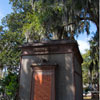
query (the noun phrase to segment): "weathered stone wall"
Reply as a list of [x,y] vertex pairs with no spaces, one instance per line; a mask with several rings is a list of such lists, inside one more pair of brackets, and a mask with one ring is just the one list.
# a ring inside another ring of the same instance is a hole
[[82,74],[81,65],[78,61],[76,57],[74,55],[74,67],[75,65],[74,69],[74,73],[75,87],[75,100],[83,100],[83,95],[82,82]]

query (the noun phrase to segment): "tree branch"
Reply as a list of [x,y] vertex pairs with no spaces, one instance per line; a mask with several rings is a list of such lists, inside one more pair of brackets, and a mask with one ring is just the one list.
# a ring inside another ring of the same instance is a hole
[[94,22],[92,18],[88,17],[84,17],[76,16],[81,20],[89,20]]

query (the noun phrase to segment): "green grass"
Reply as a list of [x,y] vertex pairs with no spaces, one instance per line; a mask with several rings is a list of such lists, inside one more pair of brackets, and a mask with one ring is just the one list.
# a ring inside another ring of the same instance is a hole
[[91,97],[83,97],[84,100],[86,99],[87,100],[91,100]]

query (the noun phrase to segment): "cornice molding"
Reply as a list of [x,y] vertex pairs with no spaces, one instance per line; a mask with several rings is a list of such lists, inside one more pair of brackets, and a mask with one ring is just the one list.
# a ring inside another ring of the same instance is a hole
[[74,40],[52,40],[52,41],[37,43],[31,43],[25,44],[21,46],[20,47],[22,51],[22,56],[28,56],[39,55],[43,55],[58,54],[62,54],[73,53],[77,58],[80,62],[81,64],[83,60],[78,47],[78,43]]

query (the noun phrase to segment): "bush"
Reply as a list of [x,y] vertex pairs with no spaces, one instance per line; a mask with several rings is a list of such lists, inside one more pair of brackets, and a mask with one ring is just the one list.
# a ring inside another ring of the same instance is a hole
[[[0,86],[0,90],[2,97],[1,96],[2,100],[17,100],[16,99],[16,97],[18,93],[18,86],[19,88],[18,79],[18,75],[16,73],[12,73],[10,72],[7,76],[0,80],[0,84],[1,82]],[[3,98],[4,98],[5,99],[3,99]],[[1,100],[1,99],[0,98],[0,100]]]

